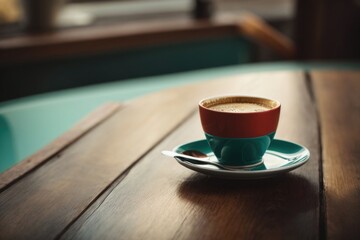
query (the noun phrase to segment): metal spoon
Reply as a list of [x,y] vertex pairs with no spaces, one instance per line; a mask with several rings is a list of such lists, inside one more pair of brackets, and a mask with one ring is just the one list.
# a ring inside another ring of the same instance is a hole
[[184,160],[192,163],[199,164],[208,164],[213,165],[221,169],[228,170],[239,170],[239,168],[235,168],[227,167],[221,164],[216,162],[210,161],[210,157],[203,153],[195,150],[188,150],[183,152],[183,154],[172,151],[168,151],[166,150],[161,152],[163,153],[161,154],[172,157],[176,157],[183,161]]

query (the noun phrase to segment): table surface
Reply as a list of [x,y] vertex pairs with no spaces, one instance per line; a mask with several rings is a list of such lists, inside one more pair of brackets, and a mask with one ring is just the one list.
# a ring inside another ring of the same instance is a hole
[[[52,143],[0,176],[0,239],[173,239],[240,239],[360,239],[360,200],[360,149],[357,145],[360,141],[360,71],[309,71],[291,71],[242,74],[175,88],[148,95],[122,104],[110,103],[98,109]],[[170,149],[185,142],[204,138],[197,110],[197,103],[203,97],[230,93],[262,96],[277,99],[282,103],[282,111],[276,138],[296,142],[309,148],[311,155],[309,162],[300,168],[282,176],[271,179],[254,181],[216,179],[184,168],[175,161],[160,154],[161,150]]]

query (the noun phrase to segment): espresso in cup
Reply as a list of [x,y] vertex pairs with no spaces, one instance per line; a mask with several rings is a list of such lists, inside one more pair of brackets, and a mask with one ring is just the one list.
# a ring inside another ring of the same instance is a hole
[[280,112],[280,104],[278,101],[258,97],[240,96],[222,96],[204,99],[199,102],[199,109],[202,126],[207,140],[211,148],[219,162],[227,166],[236,167],[248,167],[255,166],[262,163],[262,158],[274,137],[278,124]]
[[271,109],[269,107],[263,106],[259,104],[253,103],[223,103],[225,104],[221,104],[215,105],[210,107],[211,110],[227,112],[239,113],[242,112],[258,112],[263,111]]

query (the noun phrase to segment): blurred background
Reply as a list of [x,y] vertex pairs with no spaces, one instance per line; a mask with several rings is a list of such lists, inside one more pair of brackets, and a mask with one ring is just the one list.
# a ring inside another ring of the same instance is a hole
[[299,69],[339,65],[348,66],[360,59],[360,0],[354,0],[0,0],[0,158],[6,160],[0,164],[0,172],[44,146],[69,128],[90,111],[107,101],[124,101],[169,87],[251,71]]
[[360,5],[358,0],[190,0],[0,0],[0,41],[1,101],[51,91],[104,82],[221,66],[260,62],[272,62],[282,60],[304,60],[359,59],[360,25]]

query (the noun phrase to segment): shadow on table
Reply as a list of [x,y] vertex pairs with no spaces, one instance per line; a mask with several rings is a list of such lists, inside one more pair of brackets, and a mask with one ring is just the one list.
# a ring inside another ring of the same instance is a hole
[[[200,213],[196,223],[212,229],[212,234],[215,234],[223,228],[230,232],[239,233],[256,229],[264,228],[273,233],[284,233],[305,235],[309,237],[316,235],[318,230],[319,212],[319,192],[318,187],[305,178],[291,173],[289,173],[276,178],[259,180],[235,180],[219,179],[199,174],[192,175],[178,187],[178,193],[179,197],[201,208],[196,208]],[[247,230],[244,230],[243,223],[249,225]],[[304,228],[308,227],[309,231],[304,234]],[[296,222],[295,224],[289,224],[289,221]],[[260,238],[265,236],[256,236]]]

